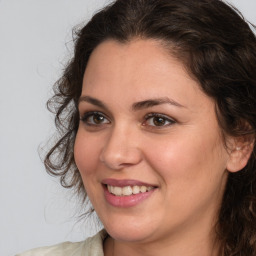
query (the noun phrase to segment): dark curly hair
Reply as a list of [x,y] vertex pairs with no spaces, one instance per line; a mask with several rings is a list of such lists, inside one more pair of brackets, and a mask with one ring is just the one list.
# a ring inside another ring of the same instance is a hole
[[[242,137],[254,143],[256,135],[256,38],[252,31],[253,25],[248,24],[238,10],[220,0],[117,0],[94,15],[90,21],[76,33],[74,55],[66,67],[63,75],[54,86],[55,95],[48,101],[48,108],[55,113],[55,121],[59,134],[58,140],[45,157],[45,165],[48,172],[52,175],[60,177],[61,184],[65,187],[72,188],[85,200],[86,192],[74,160],[74,143],[79,124],[78,101],[81,93],[83,77],[88,60],[92,52],[99,44],[108,39],[112,39],[123,43],[128,42],[134,38],[155,39],[162,41],[171,54],[182,61],[190,75],[197,80],[204,93],[215,100],[217,117],[224,136]],[[241,171],[229,175],[223,200],[216,225],[217,238],[221,243],[220,256],[256,256],[256,148],[254,144],[253,151],[247,164]]]

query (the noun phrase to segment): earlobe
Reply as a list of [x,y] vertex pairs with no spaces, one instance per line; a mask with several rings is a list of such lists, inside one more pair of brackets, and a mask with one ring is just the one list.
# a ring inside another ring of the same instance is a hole
[[227,164],[227,170],[230,172],[237,172],[243,169],[247,164],[253,150],[254,144],[254,142],[249,143],[247,142],[243,144],[239,143],[229,152],[229,158]]

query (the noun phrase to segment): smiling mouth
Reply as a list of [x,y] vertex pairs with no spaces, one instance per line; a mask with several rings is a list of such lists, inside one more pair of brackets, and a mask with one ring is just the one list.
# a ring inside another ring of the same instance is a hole
[[122,187],[116,186],[107,185],[107,188],[110,193],[116,196],[127,196],[134,195],[142,193],[148,192],[154,189],[154,187],[152,186],[136,186],[138,185],[132,186],[126,186]]
[[121,179],[123,180],[115,179],[106,179],[102,180],[106,202],[112,206],[120,208],[125,208],[134,207],[139,204],[151,197],[152,195],[158,187],[154,184],[150,184],[138,180],[128,179]]

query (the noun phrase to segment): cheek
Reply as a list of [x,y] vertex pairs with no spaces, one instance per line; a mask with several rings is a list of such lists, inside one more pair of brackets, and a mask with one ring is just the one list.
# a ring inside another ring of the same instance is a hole
[[77,134],[74,147],[74,155],[76,164],[81,175],[86,192],[91,202],[94,206],[97,205],[96,201],[99,197],[98,193],[100,192],[99,187],[94,184],[99,184],[98,181],[98,171],[97,171],[99,163],[99,155],[101,151],[100,145],[102,144],[97,137],[89,136],[83,130],[79,130]]
[[225,171],[224,162],[219,156],[220,155],[213,144],[208,144],[203,141],[186,138],[183,140],[172,140],[172,143],[165,143],[164,148],[159,144],[154,146],[148,153],[148,159],[150,159],[150,163],[161,182],[161,187],[164,194],[165,201],[163,203],[168,212],[172,212],[176,216],[181,216],[199,212],[200,214],[208,209],[216,208],[221,200],[225,187],[227,176]]
[[153,167],[159,174],[166,184],[171,184],[173,189],[177,184],[177,189],[181,189],[185,186],[191,188],[196,185],[199,186],[207,186],[210,179],[216,180],[221,179],[222,175],[225,170],[225,159],[221,153],[223,147],[221,142],[216,144],[216,137],[206,136],[204,140],[196,136],[183,136],[178,139],[173,138],[156,144],[148,150],[148,160]]
[[85,175],[88,175],[93,174],[95,169],[96,169],[100,152],[100,144],[98,140],[98,138],[95,138],[91,136],[87,136],[82,132],[78,130],[78,131],[75,142],[74,149],[74,155],[76,164],[81,174],[83,179]]

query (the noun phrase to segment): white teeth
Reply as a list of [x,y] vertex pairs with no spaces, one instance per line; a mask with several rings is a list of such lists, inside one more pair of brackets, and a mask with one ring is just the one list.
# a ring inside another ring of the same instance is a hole
[[112,191],[114,191],[112,193],[118,196],[121,196],[122,194],[122,188],[120,187],[113,187]]
[[122,188],[123,195],[127,196],[132,195],[133,191],[134,190],[130,187],[132,186],[127,186]]
[[144,193],[153,189],[153,187],[151,186],[148,187],[144,186],[128,186],[122,187],[112,186],[108,185],[107,187],[109,192],[117,196],[128,196],[133,194]]
[[144,193],[147,191],[147,187],[145,186],[141,186],[140,190],[143,194]]
[[140,187],[138,186],[133,186],[132,191],[133,194],[137,194],[140,193]]

